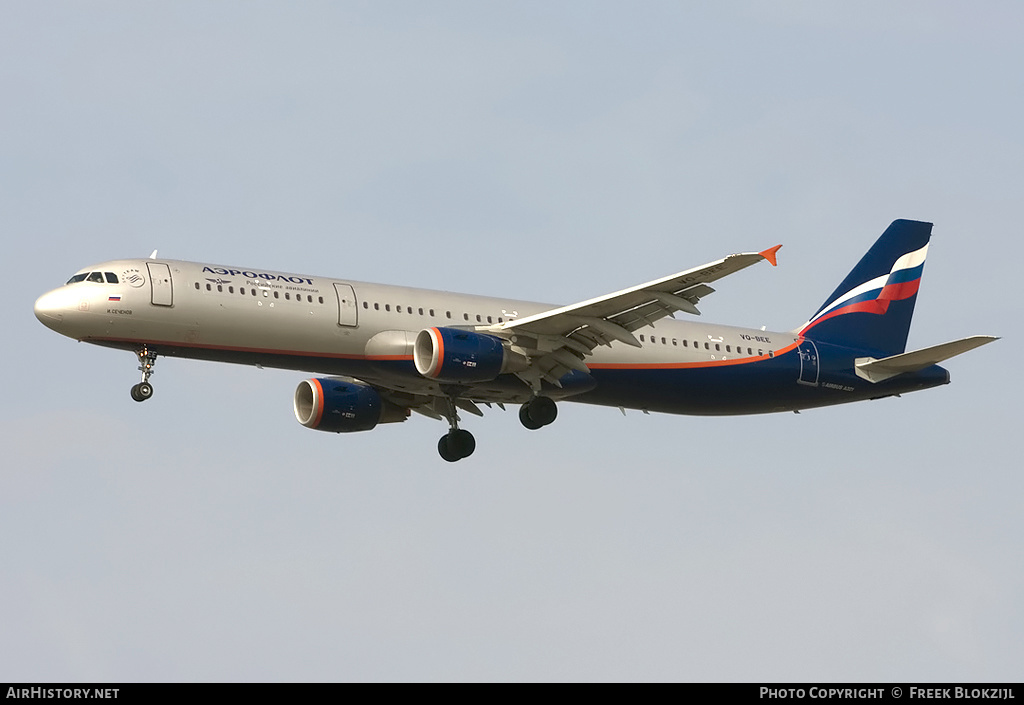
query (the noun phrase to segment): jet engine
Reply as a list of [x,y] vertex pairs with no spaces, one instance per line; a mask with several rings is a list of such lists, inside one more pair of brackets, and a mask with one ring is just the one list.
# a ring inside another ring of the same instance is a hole
[[296,418],[302,425],[312,429],[339,433],[371,430],[380,423],[404,422],[410,413],[409,409],[392,403],[382,398],[374,387],[353,381],[339,378],[315,378],[300,382],[294,394],[294,411]]
[[455,328],[437,327],[421,330],[415,340],[413,356],[416,369],[421,375],[444,382],[463,383],[483,382],[493,380],[503,373],[519,371],[529,366],[527,358],[506,348],[498,337]]

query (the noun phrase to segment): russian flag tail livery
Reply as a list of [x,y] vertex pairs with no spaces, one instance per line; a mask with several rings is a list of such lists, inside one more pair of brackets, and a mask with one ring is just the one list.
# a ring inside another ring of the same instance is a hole
[[933,224],[917,221],[895,220],[811,319],[798,330],[800,335],[814,341],[890,355],[904,353]]

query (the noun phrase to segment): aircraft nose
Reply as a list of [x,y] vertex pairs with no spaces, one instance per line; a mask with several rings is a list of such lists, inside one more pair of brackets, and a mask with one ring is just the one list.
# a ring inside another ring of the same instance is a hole
[[34,313],[38,320],[51,329],[56,329],[64,319],[64,308],[62,298],[59,290],[54,290],[40,296],[36,301],[34,305]]

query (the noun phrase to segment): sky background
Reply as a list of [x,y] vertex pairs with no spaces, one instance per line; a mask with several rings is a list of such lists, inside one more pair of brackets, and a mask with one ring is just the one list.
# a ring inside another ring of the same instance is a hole
[[[8,2],[0,4],[0,221],[7,275],[0,416],[0,681],[359,680],[1021,681],[1024,658],[1024,487],[1019,450],[1022,378],[1015,340],[1021,318],[1019,213],[1024,193],[1024,6],[1016,2],[307,2]],[[563,303],[586,299],[741,252],[783,244],[777,269],[760,265],[729,278],[701,305],[706,320],[786,331],[806,321],[893,218],[936,223],[909,345],[920,348],[977,333],[1004,339],[947,363],[954,384],[901,398],[795,414],[706,419],[562,404],[557,423],[536,433],[522,428],[513,409],[464,423],[479,440],[474,457],[450,466],[435,451],[445,424],[420,417],[357,435],[316,434],[295,422],[290,399],[303,374],[172,359],[157,362],[154,399],[141,406],[128,397],[138,375],[133,355],[75,343],[44,328],[32,315],[33,299],[92,263],[159,252],[167,257]]]

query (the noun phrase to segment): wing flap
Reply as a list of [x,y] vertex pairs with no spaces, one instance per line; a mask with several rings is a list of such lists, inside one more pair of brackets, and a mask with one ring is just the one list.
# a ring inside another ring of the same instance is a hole
[[[507,322],[496,328],[494,332],[507,331],[520,331],[532,334],[568,336],[583,325],[588,327],[596,318],[612,323],[628,333],[680,311],[699,316],[696,304],[703,297],[714,292],[709,283],[767,259],[764,253],[742,253],[729,256],[712,263],[600,297]],[[632,345],[640,345],[636,340],[605,329],[596,331],[598,344],[608,344],[614,339]],[[777,247],[766,251],[773,255]]]
[[593,299],[478,329],[508,339],[513,347],[531,359],[529,369],[515,373],[537,391],[542,380],[561,388],[560,378],[572,371],[585,372],[589,370],[583,361],[597,346],[610,346],[617,342],[636,347],[643,347],[632,332],[681,311],[693,315],[701,315],[696,303],[715,291],[709,283],[764,260],[775,264],[777,247],[758,253],[743,253],[728,256],[715,262]]

